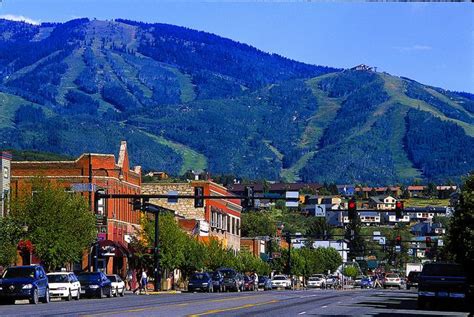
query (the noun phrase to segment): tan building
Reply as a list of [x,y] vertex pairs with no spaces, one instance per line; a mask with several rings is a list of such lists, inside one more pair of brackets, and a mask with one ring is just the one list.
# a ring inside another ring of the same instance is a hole
[[[175,211],[176,215],[189,219],[194,219],[209,223],[209,237],[215,237],[222,243],[224,247],[232,249],[237,253],[240,249],[240,216],[242,208],[238,199],[204,199],[204,208],[194,208],[194,199],[180,199],[176,202],[169,202],[165,199],[150,199],[150,203],[152,203],[166,208]],[[203,187],[205,196],[231,196],[232,194],[224,187],[211,181],[205,181],[194,181],[187,183],[143,183],[142,188],[142,194],[161,194],[165,195],[169,194],[190,195],[194,195],[194,187]]]

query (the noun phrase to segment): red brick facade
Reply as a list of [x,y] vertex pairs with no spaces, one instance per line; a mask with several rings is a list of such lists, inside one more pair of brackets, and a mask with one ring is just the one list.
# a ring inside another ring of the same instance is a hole
[[[39,176],[63,185],[66,190],[76,191],[91,203],[91,211],[94,212],[94,192],[89,191],[91,182],[94,190],[101,189],[107,193],[126,194],[141,194],[141,168],[138,166],[131,170],[129,164],[126,142],[122,141],[118,161],[115,161],[115,156],[111,154],[83,154],[74,161],[46,161],[38,162],[34,161],[12,162],[11,167],[12,178],[11,187],[13,195],[17,195],[23,191],[31,191],[31,179]],[[101,248],[106,250],[107,246],[115,247],[115,256],[100,256],[99,266],[105,268],[107,273],[119,273],[123,275],[127,268],[127,258],[130,254],[127,249],[127,240],[134,234],[139,222],[139,214],[133,210],[127,199],[110,199],[106,201],[99,201],[97,219],[100,244]],[[83,261],[82,269],[86,269],[93,262],[86,256]]]

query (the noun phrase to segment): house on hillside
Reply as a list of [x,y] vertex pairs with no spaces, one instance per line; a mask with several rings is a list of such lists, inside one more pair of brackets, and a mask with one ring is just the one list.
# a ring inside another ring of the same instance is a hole
[[393,197],[389,195],[387,196],[376,196],[370,197],[369,202],[369,208],[375,209],[378,210],[391,210],[395,209],[395,205],[397,200]]
[[411,198],[412,197],[422,197],[423,195],[423,191],[425,190],[425,186],[419,185],[412,185],[407,187],[407,190]]
[[383,213],[383,222],[390,225],[394,225],[397,223],[410,223],[410,215],[408,214],[404,214],[402,218],[397,218],[395,214],[395,212],[387,212]]
[[369,226],[370,225],[380,225],[381,221],[381,217],[379,212],[372,212],[366,211],[362,211],[358,213],[361,223]]

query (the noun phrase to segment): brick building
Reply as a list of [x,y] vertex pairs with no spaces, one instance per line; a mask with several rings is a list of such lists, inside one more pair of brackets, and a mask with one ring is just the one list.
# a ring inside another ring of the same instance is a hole
[[[75,160],[71,161],[21,161],[11,163],[11,183],[12,193],[16,195],[24,191],[31,191],[31,180],[36,177],[43,177],[48,180],[57,182],[67,190],[83,196],[89,203],[91,207],[91,212],[94,212],[94,192],[99,189],[111,194],[141,194],[141,168],[137,166],[130,170],[127,143],[122,140],[117,161],[114,154],[105,154],[85,153]],[[128,261],[131,256],[128,247],[128,243],[138,227],[139,219],[139,214],[133,210],[127,199],[111,199],[107,201],[100,199],[98,205],[96,217],[98,229],[99,267],[108,273],[118,273],[123,276],[126,272]],[[75,270],[90,269],[94,262],[91,256],[95,252],[94,247],[84,257],[82,262],[74,265]]]
[[[164,199],[150,199],[150,203],[158,205],[174,211],[176,215],[189,219],[195,219],[209,224],[209,236],[214,237],[220,240],[224,247],[234,249],[237,253],[240,249],[240,216],[242,208],[238,199],[230,199],[216,200],[206,199],[203,208],[195,208],[193,199],[180,199],[175,203],[171,203]],[[226,188],[209,180],[203,181],[194,181],[187,183],[143,183],[142,188],[142,194],[168,194],[171,192],[176,192],[180,195],[194,195],[194,187],[204,187],[204,196],[227,196],[232,195]]]

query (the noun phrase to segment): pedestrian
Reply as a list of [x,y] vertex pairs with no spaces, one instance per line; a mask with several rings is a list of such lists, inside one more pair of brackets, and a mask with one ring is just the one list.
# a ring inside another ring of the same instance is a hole
[[257,291],[258,291],[258,276],[256,272],[253,273],[254,285],[254,290]]
[[142,270],[141,278],[141,282],[140,293],[141,295],[142,288],[147,296],[148,294],[147,290],[148,278],[146,272],[146,270]]
[[133,278],[133,272],[129,267],[129,271],[128,269],[125,280],[126,284],[126,290],[127,288],[130,292],[132,289],[132,285],[131,285]]

